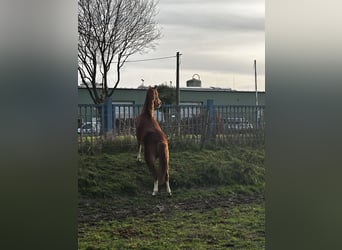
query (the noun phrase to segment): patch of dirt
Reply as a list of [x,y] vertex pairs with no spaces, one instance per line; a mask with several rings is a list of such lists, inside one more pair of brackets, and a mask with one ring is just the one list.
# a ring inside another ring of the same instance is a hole
[[136,236],[143,234],[141,233],[143,232],[135,230],[133,227],[126,227],[124,228],[119,228],[117,234],[122,238],[128,238],[126,239]]
[[79,210],[78,219],[78,223],[85,223],[89,225],[95,225],[99,222],[102,221],[121,220],[131,216],[136,217],[143,217],[150,214],[159,213],[169,214],[178,210],[188,211],[197,210],[206,210],[221,207],[225,207],[229,208],[241,204],[259,203],[259,204],[264,202],[264,196],[261,194],[245,195],[239,194],[239,195],[210,198],[196,199],[189,199],[181,201],[175,201],[171,198],[159,199],[156,201],[143,201],[141,202],[123,205],[115,205],[114,199],[81,199],[78,206]]

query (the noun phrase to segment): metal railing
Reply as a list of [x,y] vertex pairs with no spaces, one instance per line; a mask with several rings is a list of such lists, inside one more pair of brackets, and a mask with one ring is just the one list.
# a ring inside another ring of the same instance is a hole
[[[170,145],[180,142],[203,144],[210,143],[250,145],[260,144],[264,143],[265,120],[264,116],[265,106],[225,105],[215,105],[210,101],[205,105],[164,105],[160,108],[155,110],[155,117],[163,130],[168,137]],[[77,132],[80,148],[85,144],[90,145],[103,142],[107,138],[124,141],[128,143],[136,144],[135,134],[136,128],[136,118],[141,112],[143,105],[127,104],[98,105],[80,104],[78,107],[78,119],[79,127]]]

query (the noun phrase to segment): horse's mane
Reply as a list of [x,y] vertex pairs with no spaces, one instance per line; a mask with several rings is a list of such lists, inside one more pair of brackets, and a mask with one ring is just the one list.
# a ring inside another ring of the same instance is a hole
[[154,117],[154,104],[153,100],[154,100],[155,91],[157,87],[152,87],[150,86],[147,91],[145,100],[142,113],[148,114],[149,116]]

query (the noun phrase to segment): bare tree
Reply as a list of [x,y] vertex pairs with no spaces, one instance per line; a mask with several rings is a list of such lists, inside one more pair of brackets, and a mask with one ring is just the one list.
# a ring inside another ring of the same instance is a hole
[[[83,84],[85,85],[91,97],[95,104],[103,103],[107,97],[111,96],[118,85],[120,81],[120,72],[128,57],[138,52],[142,52],[155,47],[155,41],[160,38],[161,34],[158,28],[155,20],[156,12],[156,2],[153,0],[78,0],[78,31],[79,35],[78,50],[78,72]],[[115,65],[116,76],[116,80],[113,84],[113,88],[109,88],[108,75],[112,65]]]

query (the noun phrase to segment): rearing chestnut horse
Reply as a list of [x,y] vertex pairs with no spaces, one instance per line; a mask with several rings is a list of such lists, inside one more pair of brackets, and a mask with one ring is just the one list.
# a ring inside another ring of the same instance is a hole
[[[146,98],[141,114],[137,117],[136,122],[136,134],[138,142],[138,153],[137,160],[140,161],[142,156],[140,156],[143,144],[144,146],[144,157],[147,164],[154,179],[154,186],[152,196],[156,195],[158,192],[158,184],[166,183],[166,189],[170,196],[171,194],[171,190],[169,184],[169,154],[168,141],[166,136],[160,127],[154,116],[154,111],[155,107],[160,108],[161,102],[158,95],[157,86],[153,87],[149,87],[147,91]],[[156,158],[159,158],[159,172],[155,165]]]

